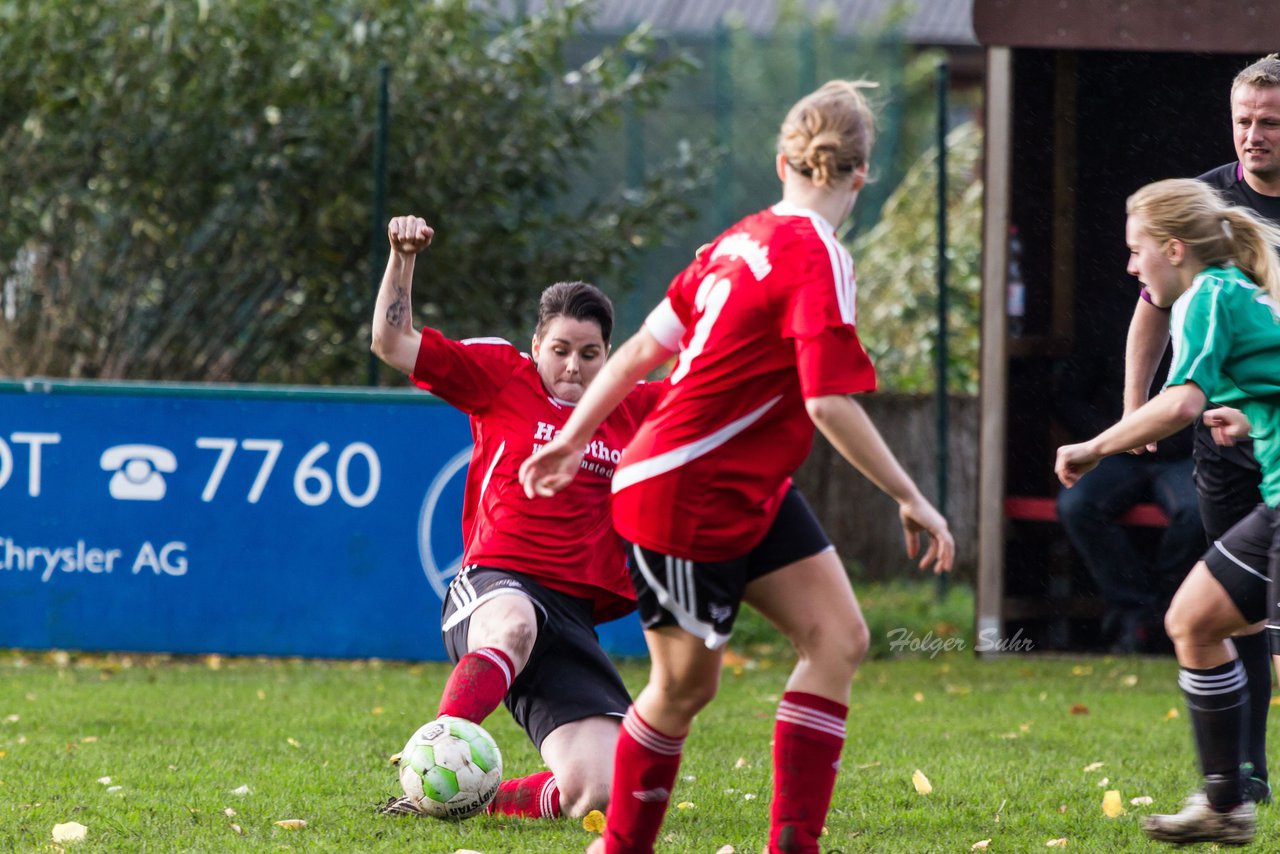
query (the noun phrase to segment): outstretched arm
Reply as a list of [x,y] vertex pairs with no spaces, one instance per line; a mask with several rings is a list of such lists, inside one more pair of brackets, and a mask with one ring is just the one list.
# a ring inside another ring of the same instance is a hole
[[919,551],[919,533],[929,535],[930,543],[919,564],[923,569],[932,563],[935,573],[951,570],[954,560],[955,544],[945,519],[923,496],[916,485],[902,468],[861,405],[848,395],[830,395],[806,399],[806,408],[812,421],[843,457],[879,488],[898,502],[909,557],[915,558]]
[[1206,396],[1195,382],[1189,382],[1170,387],[1138,409],[1092,439],[1082,443],[1061,446],[1058,450],[1055,465],[1055,472],[1063,485],[1070,488],[1086,473],[1094,468],[1102,458],[1141,446],[1152,444],[1182,429],[1199,417],[1205,406]]
[[[1126,342],[1125,383],[1123,397],[1123,409],[1125,416],[1135,412],[1146,403],[1155,374],[1169,341],[1169,312],[1153,305],[1145,299],[1138,299],[1130,325]],[[1136,453],[1155,450],[1155,443],[1144,446],[1140,445],[1130,450]]]
[[372,325],[372,352],[389,365],[408,375],[412,374],[420,345],[419,332],[412,326],[411,290],[416,255],[430,245],[434,232],[422,218],[411,216],[395,217],[388,223],[388,237],[391,249],[387,265],[376,300]]
[[641,379],[669,358],[673,353],[659,343],[647,329],[643,327],[608,359],[598,375],[591,383],[563,428],[555,438],[521,465],[520,480],[529,499],[537,496],[550,497],[567,487],[577,473],[584,449],[599,426]]

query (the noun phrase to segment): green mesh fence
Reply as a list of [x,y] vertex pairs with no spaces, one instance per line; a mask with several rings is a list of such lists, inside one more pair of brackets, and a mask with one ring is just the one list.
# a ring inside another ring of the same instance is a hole
[[[693,202],[699,214],[695,224],[665,246],[640,247],[640,260],[629,282],[599,282],[618,298],[619,328],[624,335],[638,327],[648,309],[660,298],[671,277],[688,262],[696,248],[745,215],[777,201],[781,189],[773,170],[776,136],[781,119],[796,100],[830,78],[867,79],[880,85],[868,93],[877,114],[878,130],[869,183],[848,226],[849,237],[875,224],[881,207],[911,161],[929,144],[929,88],[904,86],[910,55],[902,40],[876,33],[864,39],[839,38],[830,28],[799,22],[763,36],[725,25],[712,34],[677,35],[663,38],[663,50],[680,51],[697,63],[656,109],[629,118],[601,138],[595,161],[575,184],[580,199],[640,184],[645,177],[685,151],[704,159],[710,173],[707,188]],[[571,60],[579,50],[585,57],[617,34],[587,34],[570,51]],[[911,110],[920,113],[918,139],[904,145],[904,125]]]

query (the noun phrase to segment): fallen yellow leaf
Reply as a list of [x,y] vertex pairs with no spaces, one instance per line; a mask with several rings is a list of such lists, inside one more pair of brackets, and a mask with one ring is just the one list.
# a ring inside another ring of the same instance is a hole
[[917,702],[924,702],[924,694],[921,692],[914,692],[913,699]]
[[1131,805],[1140,806],[1145,806],[1153,803],[1153,798],[1149,796],[1139,796],[1131,799],[1130,801]]
[[95,743],[99,740],[97,736],[86,736],[81,738],[81,742],[86,744]]
[[375,706],[370,712],[374,715],[383,715],[384,711],[383,707],[379,706]]
[[388,760],[390,764],[394,765],[398,765],[401,759],[401,753],[398,752],[390,756]]
[[1092,666],[1086,665],[1075,665],[1072,669],[1072,675],[1077,676],[1091,675],[1093,671]]
[[297,819],[287,819],[275,822],[276,826],[291,830],[295,830],[302,829],[307,827],[307,823],[305,820]]
[[1179,717],[1179,711],[1175,708],[1171,708],[1166,712],[1164,720],[1171,720],[1175,719]]
[[52,840],[56,843],[66,844],[78,842],[84,840],[87,835],[87,827],[77,822],[68,822],[54,825],[52,829]]
[[1092,772],[1098,770],[1103,767],[1104,763],[1100,761],[1095,761],[1084,767],[1082,770],[1087,773]]
[[731,844],[724,845],[715,852],[715,854],[736,854],[736,850]]
[[113,779],[109,776],[104,776],[97,779],[96,783],[97,782],[103,785],[110,785]]
[[1132,687],[1138,684],[1139,679],[1136,674],[1130,674],[1123,677],[1121,683],[1127,687]]
[[1067,847],[1068,841],[1064,836],[1063,838],[1051,839],[1046,842],[1046,847],[1064,848]]
[[240,825],[233,823],[230,826],[231,830],[238,835],[244,835],[244,831]]
[[1121,796],[1118,790],[1109,790],[1105,792],[1102,804],[1102,813],[1109,818],[1114,818],[1125,813],[1125,810],[1122,805]]
[[1104,776],[1098,781],[1097,786],[1105,788],[1109,783],[1109,777]]
[[986,850],[991,842],[990,838],[986,839],[974,843],[970,846],[972,851]]
[[1069,713],[1072,715],[1089,715],[1089,708],[1083,704],[1077,703],[1070,706]]
[[232,808],[228,807],[222,812],[228,817],[235,817],[238,813]]
[[912,782],[917,792],[922,795],[928,795],[934,790],[930,782],[921,770],[916,769],[912,776]]
[[603,833],[606,825],[604,814],[599,810],[592,810],[583,817],[582,826],[587,832],[596,833]]
[[694,808],[695,804],[690,801],[684,801],[677,804],[677,809],[685,810]]
[[748,767],[750,767],[750,763],[747,761],[745,757],[740,757],[735,761],[734,767],[738,769]]
[[287,738],[287,743],[291,746],[297,748],[301,747],[300,743],[295,739],[291,737]]

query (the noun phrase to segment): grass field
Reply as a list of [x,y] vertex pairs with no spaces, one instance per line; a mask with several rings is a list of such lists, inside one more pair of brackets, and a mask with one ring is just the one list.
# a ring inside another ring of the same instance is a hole
[[[76,821],[89,829],[74,851],[290,851],[579,852],[592,838],[577,821],[521,822],[483,817],[459,824],[377,815],[373,807],[398,790],[388,759],[420,723],[431,717],[447,671],[444,665],[245,659],[97,656],[0,652],[0,851],[49,851],[54,824]],[[1174,809],[1196,782],[1188,728],[1170,659],[1050,659],[1026,654],[979,660],[965,650],[866,663],[855,684],[847,747],[823,850],[846,852],[960,852],[985,839],[991,852],[1044,851],[1049,840],[1066,838],[1068,851],[1160,851],[1137,828],[1141,814]],[[773,648],[756,643],[739,650],[716,701],[697,721],[686,746],[680,780],[659,849],[664,852],[759,852],[767,837],[771,720],[789,663]],[[530,745],[501,709],[486,724],[503,748],[507,774],[528,774],[542,767]],[[1260,809],[1258,850],[1275,850],[1276,807]],[[1127,813],[1107,819],[1100,807],[1107,788],[1120,791]],[[628,684],[637,689],[647,673],[642,662],[623,667]],[[932,782],[932,794],[918,794],[911,779],[917,768]],[[275,824],[288,819],[306,820],[306,828],[290,830]],[[1129,803],[1137,795],[1155,799],[1150,806]]]

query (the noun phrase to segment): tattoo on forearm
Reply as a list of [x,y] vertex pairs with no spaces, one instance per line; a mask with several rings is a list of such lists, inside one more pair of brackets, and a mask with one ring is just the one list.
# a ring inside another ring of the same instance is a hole
[[397,296],[394,302],[388,307],[386,317],[388,322],[393,326],[397,328],[403,328],[408,320],[408,302],[404,288],[397,288]]

